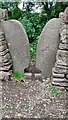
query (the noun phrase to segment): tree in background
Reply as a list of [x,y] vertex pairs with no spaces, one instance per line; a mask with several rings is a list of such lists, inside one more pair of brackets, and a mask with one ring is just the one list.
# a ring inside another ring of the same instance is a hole
[[2,0],[4,1],[0,1],[0,7],[3,9],[7,9],[8,11],[9,20],[10,19],[19,19],[21,16],[21,11],[18,7],[18,6],[21,1],[22,0],[11,0],[11,3],[10,0],[9,1],[9,2],[6,0]]
[[[0,2],[0,6],[3,8],[6,8],[8,11],[9,15],[9,19],[16,19],[20,21],[22,23],[26,30],[26,32],[28,36],[30,44],[30,47],[31,57],[34,59],[36,55],[36,51],[37,43],[39,36],[43,28],[47,22],[47,20],[48,22],[51,18],[58,17],[60,12],[63,12],[66,7],[68,6],[68,2],[53,2],[55,1],[41,2],[41,3],[36,0],[34,2],[34,0],[29,2],[25,2],[24,0],[23,4],[23,8],[21,11],[18,6],[21,1],[21,0],[18,1],[18,2],[15,0],[15,2]],[[42,10],[38,13],[35,13],[34,8],[36,9],[40,8]]]

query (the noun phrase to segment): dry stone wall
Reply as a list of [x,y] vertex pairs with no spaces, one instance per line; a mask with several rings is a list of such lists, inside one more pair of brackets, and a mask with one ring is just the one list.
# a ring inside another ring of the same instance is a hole
[[[10,54],[9,51],[5,37],[4,33],[0,30],[0,80],[2,80],[6,79],[4,80],[9,79],[10,75],[11,77],[12,71],[12,59]],[[0,29],[1,29],[1,28],[0,27]]]
[[63,21],[61,25],[60,34],[60,42],[59,47],[57,51],[56,57],[56,61],[54,66],[52,70],[52,84],[57,85],[64,86],[68,87],[68,7],[67,7],[64,12],[63,19]]

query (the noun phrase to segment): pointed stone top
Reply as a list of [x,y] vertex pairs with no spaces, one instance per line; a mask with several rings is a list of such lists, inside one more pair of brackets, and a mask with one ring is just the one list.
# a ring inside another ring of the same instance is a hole
[[59,14],[59,18],[63,18],[63,16],[64,12],[60,12]]
[[65,8],[63,19],[64,19],[64,23],[68,24],[68,7],[66,7],[66,10]]
[[3,20],[4,20],[4,21],[8,19],[8,13],[7,9],[1,9],[0,7],[0,21]]

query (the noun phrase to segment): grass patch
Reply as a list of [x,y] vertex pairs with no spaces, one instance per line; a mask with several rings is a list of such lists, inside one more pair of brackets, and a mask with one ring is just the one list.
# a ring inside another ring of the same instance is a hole
[[30,100],[28,104],[30,108],[31,106],[32,108],[32,100]]
[[25,79],[26,76],[24,74],[17,71],[16,70],[13,74],[13,78],[14,80],[18,80]]
[[52,84],[49,88],[53,96],[56,97],[61,95],[61,91],[57,89],[57,87],[53,85]]

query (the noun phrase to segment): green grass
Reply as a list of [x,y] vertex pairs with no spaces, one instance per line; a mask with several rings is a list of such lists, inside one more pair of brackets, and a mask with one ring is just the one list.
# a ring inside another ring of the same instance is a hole
[[25,77],[25,75],[24,74],[17,71],[16,70],[13,74],[13,78],[19,80],[20,79],[24,79]]
[[32,100],[30,100],[28,104],[30,108],[31,106],[32,108]]
[[54,97],[60,96],[61,94],[60,90],[57,89],[56,86],[52,85],[50,86],[50,90]]

